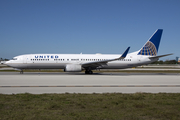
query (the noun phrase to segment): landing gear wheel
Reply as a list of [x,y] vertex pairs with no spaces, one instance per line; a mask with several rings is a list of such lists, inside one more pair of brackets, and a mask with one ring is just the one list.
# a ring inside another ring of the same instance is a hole
[[23,74],[23,70],[22,71],[21,69],[20,74]]
[[86,69],[85,74],[93,74],[93,71],[91,70],[87,70]]
[[89,74],[93,74],[93,70],[92,72],[90,69]]

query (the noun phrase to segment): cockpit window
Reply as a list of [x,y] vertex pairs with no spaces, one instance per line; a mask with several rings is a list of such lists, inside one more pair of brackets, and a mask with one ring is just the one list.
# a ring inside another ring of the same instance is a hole
[[13,58],[13,60],[17,60],[17,58]]

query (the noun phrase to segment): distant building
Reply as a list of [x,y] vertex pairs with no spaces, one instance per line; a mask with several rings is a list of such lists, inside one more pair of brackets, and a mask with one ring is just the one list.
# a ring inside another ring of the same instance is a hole
[[179,61],[179,57],[176,57],[176,61],[178,62]]
[[180,57],[178,61],[180,64]]

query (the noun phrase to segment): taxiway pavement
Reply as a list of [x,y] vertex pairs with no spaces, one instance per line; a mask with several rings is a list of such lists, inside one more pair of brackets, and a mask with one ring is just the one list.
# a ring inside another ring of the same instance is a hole
[[26,72],[23,74],[19,74],[19,72],[0,72],[0,93],[2,94],[6,94],[29,93],[35,94],[52,93],[134,93],[138,92],[155,93],[163,92],[170,93],[180,93],[180,74],[178,73],[169,74],[161,73],[118,73],[120,72],[114,73],[96,73],[92,75],[86,75],[83,73],[58,73],[30,72]]

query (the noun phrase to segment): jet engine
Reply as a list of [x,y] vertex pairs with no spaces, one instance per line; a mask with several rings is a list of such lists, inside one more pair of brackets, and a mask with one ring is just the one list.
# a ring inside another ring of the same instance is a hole
[[66,72],[81,72],[82,70],[82,69],[81,65],[77,64],[67,64],[64,70]]

